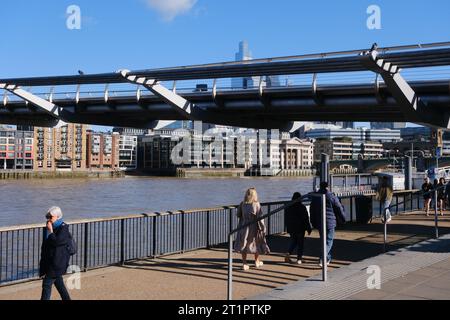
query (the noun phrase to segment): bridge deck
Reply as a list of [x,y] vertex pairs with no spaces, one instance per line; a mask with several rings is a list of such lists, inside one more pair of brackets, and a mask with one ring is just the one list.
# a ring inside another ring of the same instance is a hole
[[[159,258],[131,262],[122,267],[115,266],[91,271],[82,274],[81,290],[71,290],[72,299],[94,300],[155,299],[186,299],[201,300],[226,298],[227,261],[227,248],[216,248],[211,250],[202,250]],[[269,242],[273,254],[264,257],[265,264],[262,269],[252,269],[247,272],[236,270],[234,274],[234,298],[239,299],[257,296],[269,292],[274,289],[321,273],[316,256],[319,250],[318,234],[314,232],[305,242],[305,263],[301,266],[291,265],[284,263],[283,255],[289,239],[285,236],[270,237]],[[338,230],[334,248],[334,259],[330,269],[338,268],[382,253],[382,225],[376,219],[371,225],[348,225],[342,230]],[[389,249],[391,250],[417,243],[434,236],[434,218],[415,213],[395,218],[389,226]],[[15,299],[24,300],[40,298],[40,280],[0,288],[0,300]],[[450,215],[447,211],[447,217],[440,218],[441,234],[450,234]],[[240,268],[239,255],[235,255],[235,267]],[[57,290],[53,291],[53,298],[58,299]]]

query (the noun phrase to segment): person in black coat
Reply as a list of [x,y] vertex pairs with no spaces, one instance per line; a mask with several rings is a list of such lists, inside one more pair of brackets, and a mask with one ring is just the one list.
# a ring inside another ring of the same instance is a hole
[[[309,236],[311,234],[312,230],[307,209],[301,202],[298,202],[293,205],[285,209],[285,222],[287,229],[287,231],[290,235],[290,243],[289,247],[288,252],[285,258],[285,262],[292,263],[292,261],[290,257],[293,253],[297,246],[297,264],[301,264],[302,260],[304,245],[305,232],[307,231]],[[301,198],[301,193],[295,192],[292,198],[293,201]]]
[[54,284],[63,300],[70,300],[70,296],[64,283],[63,276],[66,272],[69,265],[70,255],[68,247],[70,240],[70,234],[68,225],[63,222],[61,209],[57,207],[51,207],[46,214],[47,221],[44,239],[42,246],[39,274],[43,281],[41,300],[50,300],[51,296],[52,286]]

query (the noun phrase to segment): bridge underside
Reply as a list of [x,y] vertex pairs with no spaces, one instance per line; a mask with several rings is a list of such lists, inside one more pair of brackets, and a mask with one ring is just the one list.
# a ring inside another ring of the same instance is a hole
[[[365,121],[388,122],[412,122],[434,127],[450,129],[450,79],[407,82],[400,73],[401,69],[450,66],[450,43],[444,43],[379,49],[374,45],[369,51],[356,51],[292,57],[273,58],[264,60],[251,61],[137,71],[121,70],[114,73],[87,75],[13,79],[0,79],[0,91],[4,91],[3,105],[0,109],[0,123],[45,126],[56,126],[60,121],[101,125],[143,128],[155,128],[164,120],[196,120],[214,124],[242,127],[293,130],[296,121]],[[374,83],[346,85],[327,84],[318,86],[316,77],[318,73],[341,74],[359,71],[377,74]],[[312,75],[311,85],[295,86],[289,85],[273,87],[263,86],[263,76],[280,75]],[[21,86],[39,87],[77,85],[77,91],[71,94],[74,98],[53,99],[53,92],[45,99],[26,90]],[[259,84],[256,89],[218,90],[217,80],[237,77],[259,77]],[[176,81],[183,81],[187,79],[205,81],[214,80],[212,90],[184,93],[177,93]],[[109,93],[109,85],[118,83],[136,86],[137,90],[128,96],[114,96]],[[81,85],[96,85],[104,85],[106,89],[97,96],[82,97],[80,90]],[[175,81],[172,90],[166,88],[160,81]],[[8,93],[23,100],[9,101]]]
[[[319,92],[320,102],[311,94],[310,88],[300,87],[276,88],[267,88],[264,93],[264,100],[260,99],[259,91],[250,89],[228,92],[218,92],[214,100],[210,92],[190,93],[181,96],[194,104],[192,112],[196,119],[209,123],[244,127],[289,129],[295,121],[374,121],[417,122],[416,118],[407,116],[386,87],[381,87],[376,94],[372,85],[354,85],[352,86],[334,86],[322,87]],[[60,107],[59,118],[66,122],[142,128],[154,128],[160,120],[190,120],[190,118],[178,112],[171,106],[155,95],[144,95],[138,99],[134,97],[110,97],[106,103],[103,98],[92,98],[80,99],[77,104],[73,99],[54,100],[53,102]],[[59,120],[47,112],[25,101],[12,101],[0,109],[0,123],[11,124],[26,124],[40,126],[54,126]],[[449,83],[445,81],[413,83],[412,87],[429,106],[446,112],[450,105]]]

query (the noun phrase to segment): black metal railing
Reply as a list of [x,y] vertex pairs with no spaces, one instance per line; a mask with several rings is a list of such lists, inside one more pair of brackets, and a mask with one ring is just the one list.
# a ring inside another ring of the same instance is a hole
[[[124,264],[126,261],[177,253],[204,248],[208,248],[226,243],[228,234],[237,224],[236,205],[204,209],[157,213],[153,213],[104,219],[97,219],[68,222],[70,230],[78,246],[78,253],[71,258],[70,264],[77,267],[83,271],[118,264]],[[37,279],[39,275],[39,263],[44,232],[44,227],[40,224],[27,226],[0,228],[0,286],[27,280]],[[284,232],[284,215],[280,215],[270,218],[268,234],[276,234]],[[262,203],[262,208],[266,212],[283,204],[284,202]]]
[[[68,222],[70,230],[78,245],[78,253],[71,258],[70,264],[77,267],[82,271],[114,265],[123,264],[127,261],[178,253],[221,245],[229,242],[229,235],[238,225],[238,220],[236,215],[237,205],[231,205],[212,208],[171,212],[142,214],[138,215],[101,219],[96,219]],[[0,228],[0,286],[13,283],[37,279],[39,275],[39,263],[44,232],[43,224],[26,226]],[[289,201],[261,203],[268,235],[280,234],[285,232],[284,214],[284,207]],[[423,202],[423,194],[419,192],[395,192],[394,214],[420,209]],[[346,211],[348,221],[355,221],[356,214],[355,195],[346,195],[340,197]],[[382,205],[373,198],[373,212],[382,215]]]

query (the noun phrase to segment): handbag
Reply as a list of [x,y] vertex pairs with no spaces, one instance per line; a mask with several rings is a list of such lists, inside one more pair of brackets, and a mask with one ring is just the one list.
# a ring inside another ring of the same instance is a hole
[[71,233],[69,231],[69,241],[67,245],[67,249],[70,256],[77,254],[78,249],[77,244]]

